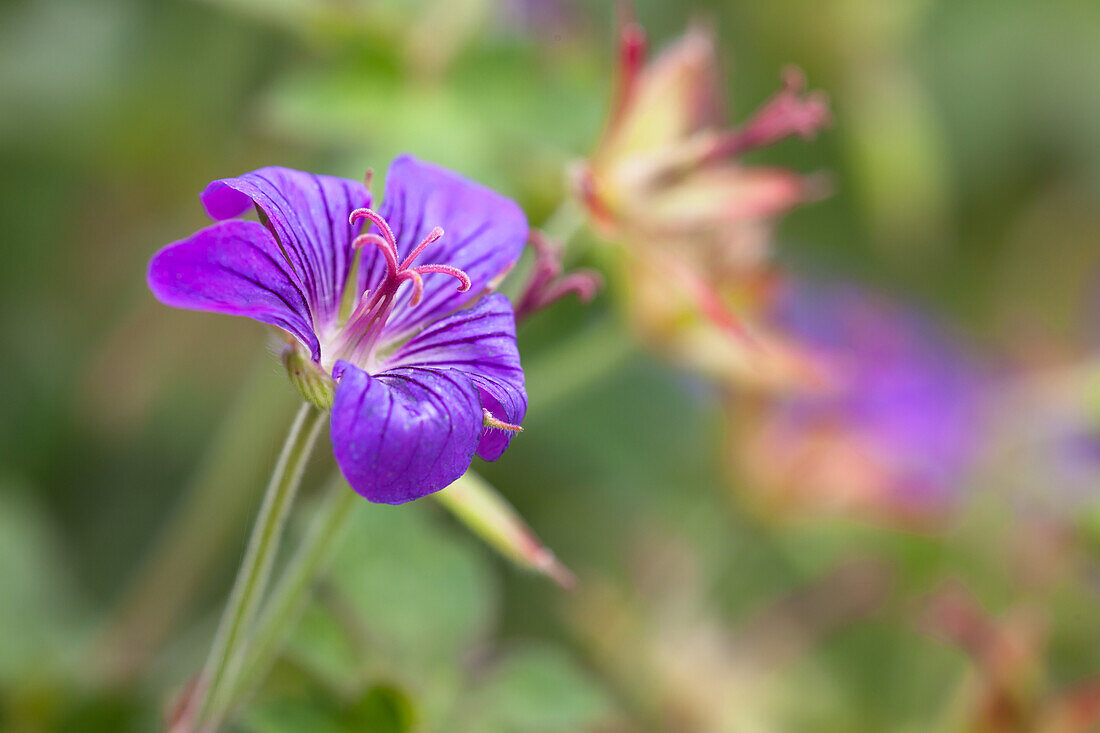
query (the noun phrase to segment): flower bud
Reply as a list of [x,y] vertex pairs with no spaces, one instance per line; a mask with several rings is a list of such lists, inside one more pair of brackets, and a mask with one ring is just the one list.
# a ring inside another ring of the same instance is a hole
[[557,560],[552,551],[543,544],[511,505],[488,483],[472,471],[467,471],[461,478],[434,495],[447,509],[492,547],[516,564],[546,575],[562,588],[571,589],[576,581],[572,573]]

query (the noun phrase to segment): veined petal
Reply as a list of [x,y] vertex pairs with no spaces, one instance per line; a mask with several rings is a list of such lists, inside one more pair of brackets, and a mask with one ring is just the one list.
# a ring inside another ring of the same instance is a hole
[[331,436],[336,460],[348,482],[356,491],[371,501],[390,504],[404,503],[440,490],[461,476],[470,465],[482,430],[482,414],[477,389],[468,377],[454,370],[411,367],[392,368],[374,377],[342,359],[335,365],[334,376],[339,380],[331,417]]
[[349,224],[349,216],[354,209],[369,206],[371,197],[364,184],[353,180],[313,174],[280,167],[267,167],[238,177],[218,180],[210,183],[200,197],[210,217],[221,220],[238,216],[253,204],[259,209],[301,282],[317,327],[328,325],[337,314],[344,285],[353,260],[352,242],[361,227]]
[[159,251],[150,262],[147,278],[150,289],[161,302],[175,307],[244,316],[279,327],[298,338],[310,351],[315,360],[320,358],[319,341],[313,329],[306,299],[271,233],[261,224],[244,220],[219,223],[199,231],[187,239],[169,245]]
[[[411,339],[386,360],[388,366],[416,366],[437,369],[452,369],[463,373],[478,387],[482,407],[504,422],[519,424],[525,416],[527,405],[524,376],[516,342],[514,317],[511,305],[506,296],[495,294],[486,297],[473,307],[455,313],[438,321]],[[485,460],[496,460],[506,449],[514,433],[507,430],[485,427],[476,452]]]
[[[468,292],[458,292],[454,278],[438,274],[425,275],[423,299],[417,307],[408,307],[411,288],[402,290],[386,328],[389,335],[398,336],[439,318],[466,304],[489,287],[519,259],[529,232],[525,216],[514,201],[446,169],[403,155],[394,160],[387,173],[385,193],[380,213],[394,230],[401,259],[405,257],[438,225],[445,233],[420,256],[416,264],[443,264],[462,270],[471,278],[472,286]],[[360,271],[360,290],[375,287],[382,280],[385,265],[380,257],[369,262],[363,261]]]

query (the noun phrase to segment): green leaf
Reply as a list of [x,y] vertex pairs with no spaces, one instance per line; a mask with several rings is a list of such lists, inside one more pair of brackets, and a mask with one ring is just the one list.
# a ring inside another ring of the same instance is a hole
[[345,712],[343,717],[350,729],[358,731],[370,731],[374,733],[403,733],[412,729],[415,718],[413,703],[399,690],[391,686],[381,685],[372,688],[354,705]]
[[366,630],[380,647],[394,653],[397,658],[429,662],[449,658],[474,644],[487,633],[496,615],[498,593],[493,577],[473,540],[441,525],[437,517],[429,513],[430,505],[416,504],[391,507],[363,502],[347,533],[347,538],[331,565],[332,584],[360,614]]
[[52,526],[35,505],[6,482],[0,481],[0,617],[0,681],[25,682],[28,677],[49,676],[71,666],[71,660],[66,661],[80,645],[82,600],[60,552],[60,544]]
[[547,646],[531,646],[515,650],[493,667],[487,679],[474,691],[466,702],[469,712],[465,729],[471,732],[492,730],[519,733],[545,733],[586,730],[608,722],[613,712],[612,704],[601,688],[563,651]]
[[255,706],[249,712],[242,724],[245,729],[251,733],[299,733],[306,730],[312,733],[350,733],[351,729],[340,719],[338,711],[332,709],[322,702],[305,699],[286,699]]
[[316,601],[292,636],[287,654],[330,688],[351,696],[379,681],[399,683],[415,696],[423,719],[443,721],[463,687],[465,672],[459,664],[476,646],[484,642],[498,615],[499,592],[482,549],[465,533],[444,523],[432,503],[416,503],[395,508],[363,502],[356,510]]

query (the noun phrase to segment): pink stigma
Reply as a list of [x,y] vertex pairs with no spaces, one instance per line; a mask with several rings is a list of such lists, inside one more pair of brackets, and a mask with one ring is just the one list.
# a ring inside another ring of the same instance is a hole
[[423,297],[423,275],[434,273],[450,275],[459,281],[458,292],[467,292],[472,284],[468,275],[458,268],[441,264],[434,264],[411,266],[417,257],[431,244],[440,239],[444,234],[443,229],[437,226],[400,262],[396,239],[391,228],[382,216],[370,209],[364,208],[353,211],[349,218],[351,225],[365,218],[376,226],[380,233],[365,233],[353,240],[353,247],[358,248],[369,245],[377,246],[385,257],[387,268],[387,277],[377,291],[394,290],[407,279],[413,283],[413,292],[410,301],[411,306],[417,305]]
[[383,336],[383,330],[395,306],[395,298],[402,283],[409,281],[413,286],[408,306],[415,307],[422,301],[424,293],[423,276],[434,273],[449,275],[459,281],[458,292],[467,292],[472,284],[468,275],[460,269],[443,264],[413,265],[416,259],[426,248],[444,235],[443,228],[436,227],[401,261],[394,231],[380,214],[368,208],[355,209],[350,215],[349,222],[353,225],[366,218],[377,230],[361,234],[353,240],[352,245],[355,249],[371,246],[377,247],[385,258],[386,271],[382,280],[374,289],[363,292],[341,330],[336,353],[358,364],[364,364],[370,359],[376,345]]

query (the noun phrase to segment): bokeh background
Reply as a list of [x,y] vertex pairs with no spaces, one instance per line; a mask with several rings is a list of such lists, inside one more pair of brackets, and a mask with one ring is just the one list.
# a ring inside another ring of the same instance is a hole
[[[856,282],[926,313],[981,364],[993,416],[979,431],[982,460],[955,487],[951,511],[921,526],[776,509],[753,500],[753,485],[730,468],[730,425],[715,386],[643,348],[622,312],[615,282],[591,306],[565,301],[531,319],[519,335],[532,403],[524,433],[500,462],[478,467],[581,580],[572,593],[509,565],[433,503],[361,508],[330,576],[274,672],[235,726],[242,731],[823,731],[1090,730],[1046,723],[1093,709],[1100,672],[1100,375],[1093,355],[1100,329],[1100,6],[1092,0],[857,0],[687,3],[637,0],[636,15],[658,48],[699,18],[715,28],[732,116],[739,120],[777,88],[779,69],[794,62],[830,97],[835,122],[813,142],[790,141],[752,155],[752,161],[828,173],[833,194],[784,218],[776,238],[779,261],[799,271]],[[206,224],[196,197],[208,181],[275,163],[356,178],[407,150],[513,195],[538,225],[568,196],[566,166],[592,149],[604,123],[615,64],[614,7],[563,0],[12,0],[0,6],[0,331],[0,727],[19,732],[156,730],[165,707],[203,659],[266,477],[296,403],[263,328],[245,320],[175,311],[154,302],[143,275],[152,252]],[[306,484],[305,509],[332,469],[327,450],[318,450]],[[604,266],[598,248],[580,247],[586,265]],[[1048,440],[1047,424],[1073,435],[1070,443]]]

